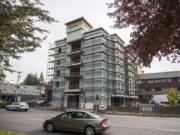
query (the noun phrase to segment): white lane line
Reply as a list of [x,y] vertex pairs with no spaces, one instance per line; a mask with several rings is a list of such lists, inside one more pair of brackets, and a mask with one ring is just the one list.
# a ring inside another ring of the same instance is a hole
[[45,121],[45,119],[41,119],[35,118],[37,119],[32,118],[30,119],[26,119],[26,120],[39,121]]
[[171,132],[180,132],[180,130],[172,129],[166,129],[160,128],[156,129],[158,128],[153,128],[141,127],[137,127],[125,126],[121,126],[117,124],[113,124],[112,126],[116,126],[122,128],[128,128],[141,129],[154,130],[159,131],[163,131],[168,132],[166,131]]

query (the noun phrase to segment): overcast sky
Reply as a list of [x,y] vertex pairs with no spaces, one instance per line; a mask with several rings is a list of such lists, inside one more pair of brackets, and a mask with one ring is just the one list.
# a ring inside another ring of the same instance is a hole
[[[101,27],[105,28],[110,34],[115,33],[117,33],[125,42],[127,45],[130,39],[130,35],[131,29],[129,28],[118,30],[119,29],[114,29],[112,28],[113,24],[113,20],[107,16],[107,12],[110,10],[107,8],[106,2],[110,1],[112,0],[42,0],[40,1],[44,4],[43,8],[49,11],[51,16],[55,18],[55,19],[59,21],[58,23],[49,24],[45,24],[41,25],[42,27],[47,29],[50,33],[48,34],[48,38],[42,43],[42,47],[37,49],[36,51],[29,53],[25,53],[23,54],[21,59],[19,60],[11,60],[11,64],[13,65],[13,69],[17,70],[22,72],[21,76],[21,81],[23,81],[24,77],[29,73],[36,73],[39,75],[42,71],[46,76],[47,64],[48,48],[49,44],[56,40],[64,38],[66,35],[66,28],[64,24],[65,23],[74,19],[84,16],[94,27],[94,28]],[[144,68],[145,73],[157,72],[168,71],[176,70],[180,70],[180,64],[176,63],[177,64],[172,64],[164,59],[159,62],[156,58],[152,63],[150,68]],[[7,72],[7,76],[6,80],[10,81],[15,83],[17,79],[17,74],[15,73],[11,74]]]

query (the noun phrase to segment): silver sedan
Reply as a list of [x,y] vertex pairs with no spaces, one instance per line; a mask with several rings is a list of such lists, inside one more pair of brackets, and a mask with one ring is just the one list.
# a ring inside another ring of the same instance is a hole
[[11,104],[6,106],[6,110],[10,110],[23,111],[21,110],[25,111],[29,110],[29,105],[27,103],[23,102],[15,102]]
[[101,133],[107,130],[110,126],[110,124],[109,119],[95,112],[83,111],[79,111],[69,111],[61,114],[57,116],[47,120],[44,122],[43,127],[46,131],[51,132],[56,131],[54,130],[59,130],[75,132],[80,132],[85,134],[86,135],[93,135],[97,133]]

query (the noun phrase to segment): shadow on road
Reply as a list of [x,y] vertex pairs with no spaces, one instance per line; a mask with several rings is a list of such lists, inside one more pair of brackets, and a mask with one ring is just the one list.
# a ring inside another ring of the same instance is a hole
[[[31,131],[26,133],[28,135],[83,135],[83,133],[74,133],[70,132],[60,131],[50,132],[52,133],[48,132],[47,132],[42,129],[38,129],[38,130]],[[101,134],[96,134],[99,135],[103,135]]]

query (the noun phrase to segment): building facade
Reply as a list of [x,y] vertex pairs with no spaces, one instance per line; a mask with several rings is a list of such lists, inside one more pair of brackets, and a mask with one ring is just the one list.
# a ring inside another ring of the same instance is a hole
[[18,85],[18,86],[15,84],[7,83],[3,83],[0,89],[0,100],[11,102],[18,101],[29,101],[38,99],[45,94],[45,88],[42,86],[38,86],[22,85]]
[[[49,49],[48,66],[47,76],[48,80],[53,82],[53,106],[58,108],[62,107],[73,108],[80,108],[83,104],[103,105],[106,107],[111,106],[112,96],[121,95],[127,95],[125,83],[125,60],[124,49],[123,45],[124,43],[121,39],[116,33],[111,35],[102,28],[94,29],[84,18],[80,18],[66,23],[67,29],[67,37],[61,40],[55,41],[55,43],[51,45]],[[135,94],[134,89],[131,94],[133,95]]]
[[139,75],[137,83],[138,87],[137,86],[138,90],[137,92],[140,98],[149,99],[154,95],[167,95],[168,91],[172,88],[175,89],[180,95],[180,71],[173,71],[171,72],[165,72],[155,73],[145,74]]

